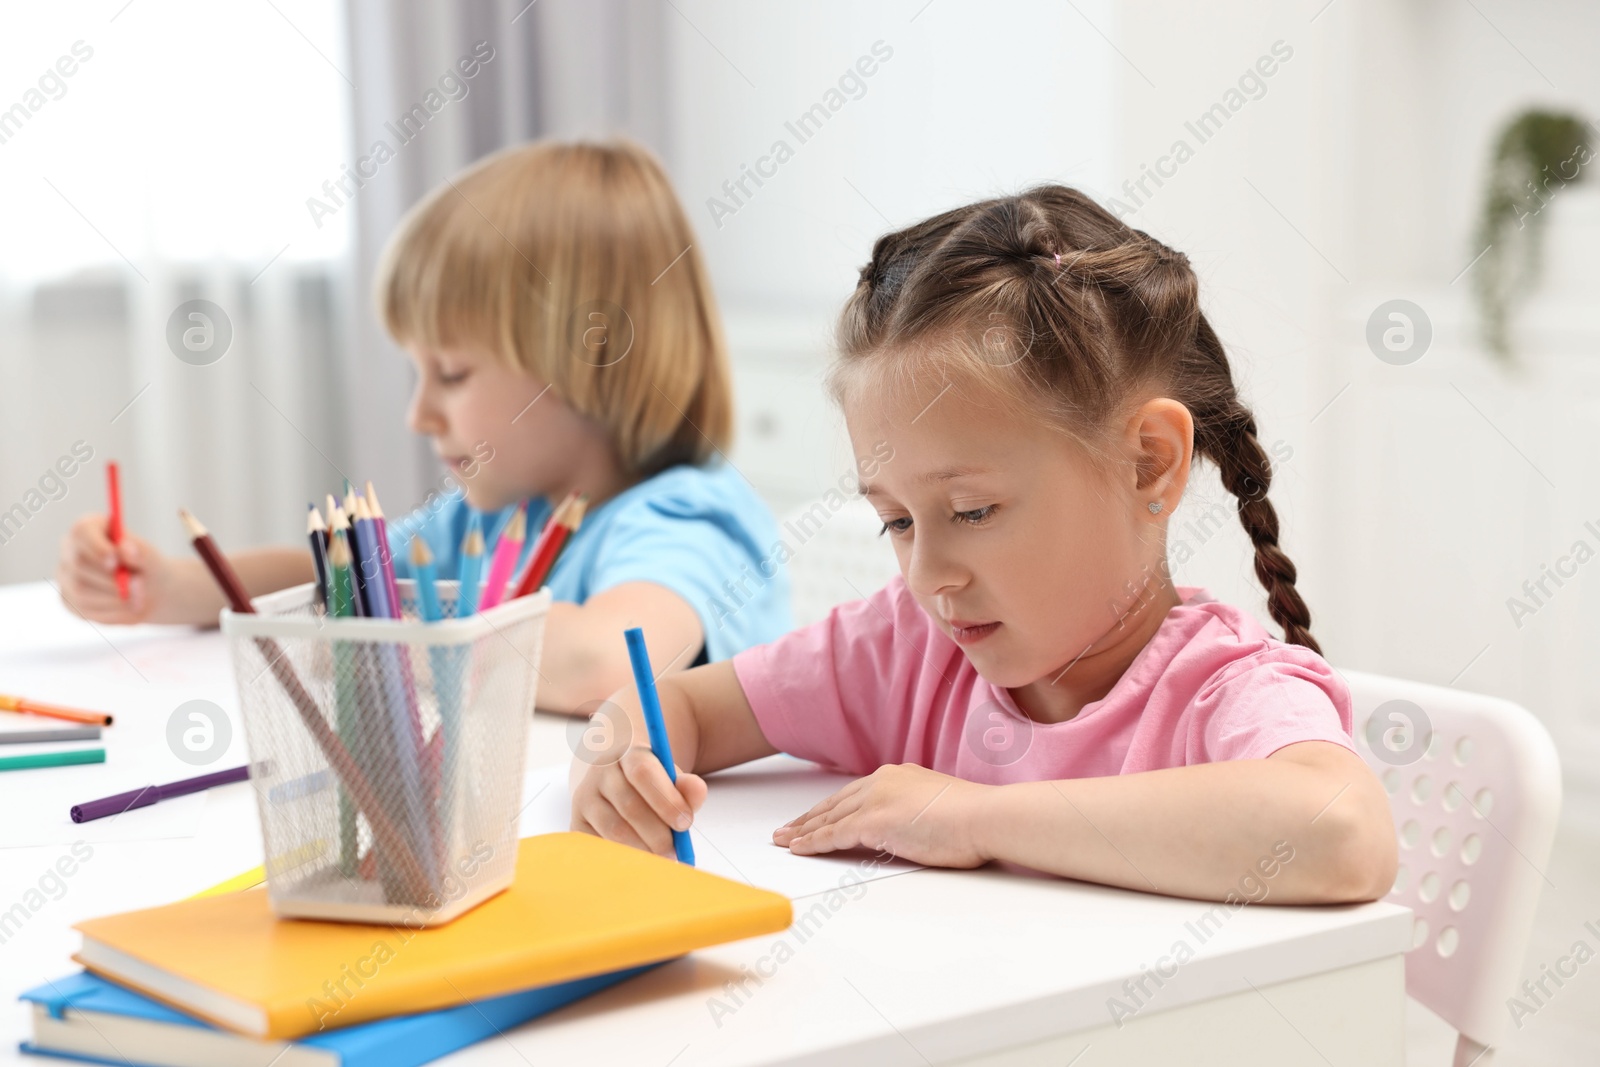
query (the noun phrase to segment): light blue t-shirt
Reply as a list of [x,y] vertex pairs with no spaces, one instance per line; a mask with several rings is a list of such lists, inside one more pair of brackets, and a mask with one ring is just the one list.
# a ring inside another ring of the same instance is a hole
[[[578,530],[563,549],[547,582],[555,600],[582,604],[597,593],[630,581],[652,581],[678,594],[698,613],[707,642],[696,662],[719,661],[749,647],[774,640],[791,629],[790,590],[777,525],[768,508],[735,469],[721,462],[708,466],[675,465],[589,510]],[[459,550],[474,514],[479,514],[490,557],[500,531],[515,511],[515,506],[492,512],[474,512],[458,489],[389,524],[389,536],[396,577],[412,577],[409,556],[411,536],[420,532],[430,547],[441,579],[459,574]],[[540,497],[529,502],[528,535],[516,566],[520,574],[554,505]]]

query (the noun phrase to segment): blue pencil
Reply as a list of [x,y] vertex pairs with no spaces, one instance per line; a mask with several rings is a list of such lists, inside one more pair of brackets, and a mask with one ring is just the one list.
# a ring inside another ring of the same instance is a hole
[[[434,646],[429,651],[440,722],[439,730],[424,749],[424,772],[429,778],[429,795],[439,797],[442,841],[447,849],[453,840],[455,816],[454,798],[460,763],[460,679],[463,663],[463,649]],[[416,536],[412,540],[410,558],[415,576],[419,614],[424,622],[433,623],[444,619],[436,584],[436,568],[431,554],[422,536]]]
[[[625,636],[636,687],[640,700],[652,751],[661,762],[670,780],[676,782],[677,776],[642,629],[636,627],[626,630]],[[677,860],[692,866],[696,863],[689,832],[675,829],[672,833]]]
[[435,564],[425,541],[419,535],[413,537],[410,557],[416,579],[416,591],[419,617],[425,622],[437,622],[442,620],[443,614],[436,586],[437,577]]
[[464,618],[476,612],[478,603],[485,545],[479,517],[475,513],[470,520],[469,528],[461,548],[457,601],[455,618]]

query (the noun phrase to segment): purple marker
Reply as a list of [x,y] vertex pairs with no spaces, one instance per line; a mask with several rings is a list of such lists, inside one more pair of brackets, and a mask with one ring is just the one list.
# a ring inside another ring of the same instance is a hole
[[202,791],[215,786],[245,781],[249,778],[249,765],[234,768],[163,785],[153,785],[72,806],[70,814],[75,823],[87,822],[154,804],[159,801]]

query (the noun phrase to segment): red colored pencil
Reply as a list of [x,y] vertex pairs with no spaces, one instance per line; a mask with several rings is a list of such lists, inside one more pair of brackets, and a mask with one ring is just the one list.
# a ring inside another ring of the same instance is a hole
[[[108,461],[106,467],[108,484],[109,512],[107,534],[113,545],[120,548],[123,535],[123,525],[118,464],[114,461]],[[116,568],[115,578],[120,599],[125,602],[130,598],[130,573],[120,560],[120,554]]]
[[587,508],[587,496],[580,495],[558,508],[545,528],[531,553],[530,560],[513,594],[513,599],[537,591],[545,582],[564,546],[580,525]]
[[556,532],[557,527],[573,504],[580,496],[577,490],[572,490],[553,508],[541,529],[529,554],[528,564],[514,579],[511,586],[512,592],[506,599],[514,599],[531,591],[522,588],[529,574],[533,573],[533,566],[547,542]]

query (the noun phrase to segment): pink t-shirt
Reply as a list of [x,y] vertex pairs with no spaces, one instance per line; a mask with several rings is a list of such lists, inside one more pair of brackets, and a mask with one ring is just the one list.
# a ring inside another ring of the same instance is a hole
[[822,621],[736,655],[732,664],[765,738],[781,751],[859,776],[886,764],[911,763],[986,784],[1113,775],[1227,760],[1264,758],[1288,744],[1311,740],[1328,741],[1352,749],[1352,706],[1348,688],[1324,659],[1309,649],[1272,638],[1251,616],[1195,587],[1177,587],[1181,600],[1105,697],[1085,705],[1073,719],[1058,723],[1036,723],[1021,712],[1007,690],[985,681],[954,642],[938,629],[898,578],[865,600],[841,605]]

